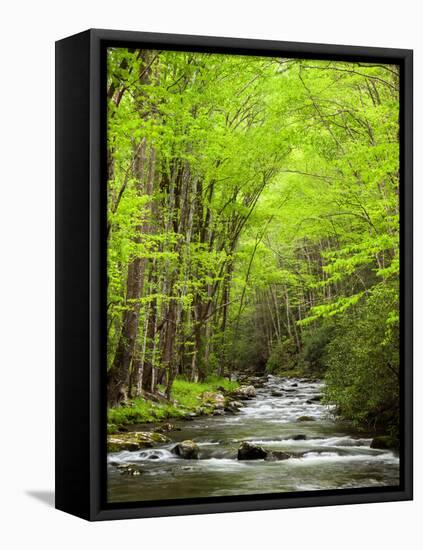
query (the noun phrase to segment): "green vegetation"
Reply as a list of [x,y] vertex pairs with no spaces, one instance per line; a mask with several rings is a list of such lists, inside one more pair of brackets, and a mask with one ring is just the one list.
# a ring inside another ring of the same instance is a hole
[[369,428],[382,429],[388,427],[393,436],[398,436],[399,414],[399,360],[398,345],[399,337],[397,324],[382,324],[381,319],[388,319],[393,306],[385,293],[375,293],[359,307],[352,309],[338,322],[334,338],[327,348],[327,360],[328,368],[326,376],[327,387],[326,396],[327,400],[336,402],[341,415]]
[[159,402],[155,402],[149,399],[139,397],[129,401],[125,406],[109,409],[108,414],[108,433],[112,434],[118,431],[118,426],[129,424],[146,423],[163,421],[172,418],[183,418],[194,412],[208,413],[213,411],[211,404],[207,398],[207,392],[217,392],[222,391],[229,392],[235,390],[238,386],[237,382],[232,382],[223,378],[211,377],[203,383],[194,383],[178,378],[173,382],[173,401],[169,402],[163,401]]
[[202,384],[210,375],[224,378],[233,372],[266,372],[326,378],[326,398],[336,404],[341,415],[366,428],[397,432],[399,388],[398,288],[399,274],[399,124],[399,67],[390,65],[251,57],[117,48],[108,50],[108,399],[112,425],[180,416],[197,406],[196,397],[205,390]]

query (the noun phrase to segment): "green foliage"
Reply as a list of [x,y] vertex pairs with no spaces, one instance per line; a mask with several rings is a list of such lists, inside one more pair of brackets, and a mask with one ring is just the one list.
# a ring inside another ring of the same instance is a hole
[[195,407],[198,403],[198,397],[205,392],[216,392],[219,388],[223,388],[227,392],[235,390],[238,386],[237,382],[215,376],[209,376],[204,383],[193,383],[178,377],[174,382],[173,387],[173,396],[174,400],[181,404],[182,407],[189,408]]
[[146,423],[164,420],[170,418],[183,418],[188,411],[181,407],[177,407],[170,403],[158,404],[150,400],[141,398],[136,398],[127,405],[121,407],[111,408],[108,411],[108,422],[117,425]]
[[266,364],[266,372],[270,374],[287,374],[297,367],[299,358],[297,348],[295,342],[291,339],[285,339],[284,341],[278,342],[273,346],[270,356]]
[[[108,343],[108,377],[123,390],[130,384],[132,395],[155,392],[159,387],[178,402],[158,404],[137,397],[130,406],[111,410],[110,423],[149,421],[184,414],[198,404],[198,394],[206,389],[190,382],[235,371],[250,370],[323,376],[327,369],[328,395],[345,417],[367,425],[396,424],[398,381],[394,373],[398,367],[399,187],[399,79],[398,66],[342,62],[114,48],[108,50]],[[124,360],[122,350],[130,350],[131,358]]]
[[379,290],[361,305],[350,310],[344,317],[339,319],[334,337],[327,348],[326,400],[337,404],[339,415],[372,429],[388,429],[397,436],[399,428],[399,378],[398,325],[393,326],[389,319],[391,314],[392,302],[390,297]]
[[325,320],[306,333],[303,334],[303,340],[302,357],[304,362],[307,366],[307,370],[314,376],[324,376],[327,365],[327,347],[332,341],[336,327],[336,322],[329,322]]
[[171,402],[160,402],[156,403],[148,399],[138,398],[131,400],[123,406],[108,409],[108,433],[116,433],[118,425],[157,422],[171,418],[184,418],[191,412],[197,412],[200,407],[207,405],[201,395],[206,392],[217,392],[222,388],[227,392],[232,391],[238,387],[237,383],[224,378],[214,377],[210,377],[203,383],[195,383],[179,378],[176,379],[173,384],[173,398]]

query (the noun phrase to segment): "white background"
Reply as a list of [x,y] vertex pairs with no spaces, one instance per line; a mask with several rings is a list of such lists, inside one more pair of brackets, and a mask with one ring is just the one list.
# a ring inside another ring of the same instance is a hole
[[416,313],[422,311],[422,294],[418,283],[421,273],[422,214],[421,165],[422,137],[420,124],[422,112],[422,19],[417,1],[365,0],[318,0],[287,2],[280,0],[240,1],[160,0],[128,0],[10,1],[2,5],[1,15],[0,50],[0,190],[0,314],[1,416],[0,543],[4,549],[24,548],[69,549],[94,547],[104,549],[133,547],[185,549],[270,548],[354,549],[419,547],[422,539],[422,445],[420,435],[422,428],[421,372],[420,319],[416,319],[415,379],[417,388],[415,413],[416,441],[415,502],[409,502],[143,520],[132,520],[91,524],[57,511],[51,506],[54,475],[54,278],[54,41],[91,27],[298,41],[415,48],[415,108],[416,300]]

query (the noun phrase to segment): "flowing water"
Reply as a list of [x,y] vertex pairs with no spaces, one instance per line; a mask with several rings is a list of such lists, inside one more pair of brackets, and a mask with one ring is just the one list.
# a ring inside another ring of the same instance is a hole
[[[238,414],[195,418],[174,423],[180,430],[169,433],[174,443],[152,449],[129,452],[110,453],[108,457],[108,502],[119,502],[287,492],[315,490],[384,486],[397,486],[399,482],[399,460],[397,455],[390,451],[370,449],[371,438],[355,433],[350,426],[334,420],[330,406],[322,405],[318,400],[324,384],[307,380],[270,377],[266,383]],[[270,450],[303,452],[303,457],[271,462],[263,460],[237,461],[237,450],[241,441],[250,441]],[[199,460],[183,460],[170,452],[176,441],[192,439],[200,446]],[[117,466],[122,463],[137,463],[142,473],[138,476],[122,475]],[[298,418],[304,415],[313,417],[314,421],[299,422]]]

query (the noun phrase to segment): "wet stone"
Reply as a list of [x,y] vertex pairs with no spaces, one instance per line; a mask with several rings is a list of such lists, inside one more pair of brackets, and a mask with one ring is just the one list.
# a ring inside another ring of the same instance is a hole
[[138,476],[142,473],[138,465],[136,464],[129,463],[127,464],[121,464],[116,468],[120,471],[121,475],[132,476]]

